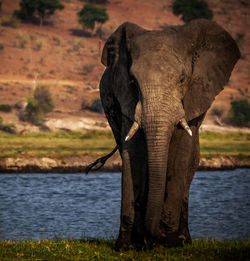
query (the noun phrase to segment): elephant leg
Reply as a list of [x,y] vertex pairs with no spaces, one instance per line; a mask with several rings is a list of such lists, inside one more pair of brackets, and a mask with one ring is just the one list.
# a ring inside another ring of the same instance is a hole
[[122,194],[120,226],[120,230],[119,235],[116,246],[117,249],[123,248],[124,249],[128,249],[143,244],[145,231],[144,224],[145,208],[146,204],[147,176],[147,164],[146,145],[144,139],[140,136],[144,135],[140,130],[130,141],[124,144],[122,153],[121,154],[123,163],[122,174]]
[[188,223],[188,214],[189,194],[190,186],[194,176],[195,172],[197,169],[199,165],[200,155],[199,136],[197,135],[195,136],[196,140],[194,146],[191,160],[192,159],[189,170],[188,170],[186,178],[183,202],[181,212],[180,218],[179,235],[184,239],[186,243],[191,243],[191,237],[189,232]]
[[[164,205],[162,213],[161,224],[162,235],[164,242],[167,246],[181,246],[186,239],[189,241],[191,240],[190,235],[188,231],[188,227],[187,220],[188,196],[189,186],[192,179],[188,181],[188,176],[190,179],[190,168],[192,164],[194,156],[195,141],[198,132],[194,126],[192,129],[193,134],[192,138],[187,135],[184,131],[180,129],[176,129],[173,135],[170,146],[168,164],[165,200]],[[180,223],[184,228],[180,231]],[[187,229],[186,233],[184,230]]]
[[135,213],[134,210],[134,202],[133,183],[131,169],[130,158],[129,153],[127,150],[123,150],[122,153],[122,159],[123,163],[122,168],[122,198],[121,207],[120,228],[119,237],[117,241],[116,248],[118,249],[123,248],[128,249],[132,247],[131,243],[131,233],[133,228],[134,222]]

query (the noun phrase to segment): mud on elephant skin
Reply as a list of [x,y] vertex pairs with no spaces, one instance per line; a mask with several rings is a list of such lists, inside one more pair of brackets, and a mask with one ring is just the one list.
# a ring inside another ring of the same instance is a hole
[[214,22],[202,19],[192,21],[184,26],[173,26],[161,31],[149,31],[131,23],[124,23],[109,37],[103,49],[102,62],[106,68],[100,83],[100,94],[105,113],[113,132],[123,162],[122,173],[122,189],[121,220],[119,236],[117,240],[117,248],[129,248],[143,244],[146,240],[153,243],[174,246],[182,245],[183,241],[191,242],[188,226],[188,205],[189,189],[194,173],[198,166],[200,153],[199,144],[199,128],[208,109],[216,96],[228,81],[232,70],[240,55],[239,50],[235,42],[227,32]]

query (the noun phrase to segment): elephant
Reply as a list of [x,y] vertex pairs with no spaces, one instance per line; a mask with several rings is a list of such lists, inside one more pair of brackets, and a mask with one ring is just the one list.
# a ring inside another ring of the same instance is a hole
[[216,22],[204,19],[198,19],[181,26],[170,26],[161,30],[147,30],[135,24],[128,22],[122,24],[110,35],[104,46],[101,59],[102,64],[106,67],[100,82],[100,95],[105,114],[113,133],[122,161],[122,194],[119,236],[116,242],[116,249],[127,249],[144,246],[146,241],[153,245],[163,245],[167,247],[181,246],[185,243],[192,242],[188,226],[188,208],[189,190],[194,174],[198,167],[200,158],[199,135],[199,128],[212,102],[228,81],[235,64],[240,57],[240,52],[236,43],[230,35],[220,26]]

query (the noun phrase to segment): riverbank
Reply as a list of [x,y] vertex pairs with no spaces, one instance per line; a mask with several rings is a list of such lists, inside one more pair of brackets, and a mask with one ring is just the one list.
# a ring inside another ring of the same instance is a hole
[[[38,133],[14,134],[0,133],[0,173],[72,173],[85,172],[87,166],[93,162],[98,158],[111,152],[116,145],[111,131],[104,132],[96,131],[89,131],[87,132],[76,132]],[[200,144],[201,158],[198,170],[218,170],[242,168],[250,168],[250,134],[246,133],[225,133],[205,132],[200,134]],[[117,172],[121,171],[121,160],[117,151],[105,164],[101,171],[112,172]]]
[[187,244],[182,248],[169,248],[157,247],[153,249],[146,249],[142,251],[131,250],[129,251],[114,251],[115,240],[58,240],[52,241],[48,240],[44,241],[21,241],[17,242],[7,241],[0,242],[0,259],[3,260],[65,260],[184,260],[191,260],[195,261],[210,260],[216,261],[217,260],[224,261],[233,260],[249,260],[250,243],[249,240],[220,241],[214,240],[205,240],[199,239],[197,240],[193,240],[192,244]]
[[[38,158],[8,158],[0,161],[0,173],[83,173],[86,171],[86,167],[97,159],[97,156],[85,155],[87,156],[75,157],[70,157],[62,159],[58,159],[46,157]],[[227,170],[239,168],[250,168],[250,160],[247,158],[241,158],[231,157],[219,156],[209,159],[205,158],[201,158],[199,166],[198,171]],[[106,164],[98,171],[105,172],[120,172],[122,167],[122,163],[119,155],[116,154],[106,162]]]

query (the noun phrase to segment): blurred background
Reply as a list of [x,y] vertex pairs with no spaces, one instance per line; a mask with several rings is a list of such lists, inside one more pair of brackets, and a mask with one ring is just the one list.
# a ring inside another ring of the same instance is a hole
[[197,1],[169,0],[123,0],[55,0],[47,1],[47,6],[41,5],[42,0],[37,1],[27,0],[0,0],[0,128],[5,131],[20,133],[29,132],[69,130],[107,129],[108,125],[103,114],[99,94],[99,82],[105,68],[100,61],[102,49],[106,39],[120,24],[126,21],[130,21],[150,30],[160,30],[169,25],[180,25],[198,17],[212,19],[226,29],[238,43],[242,56],[236,65],[227,86],[216,98],[205,119],[203,129],[215,129],[221,128],[226,131],[225,125],[233,125],[237,127],[249,127],[249,100],[250,46],[249,17],[250,11],[249,0],[212,0],[202,1],[197,5]]

